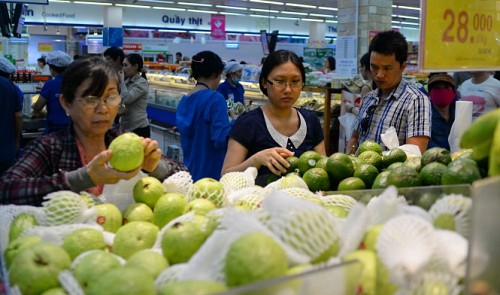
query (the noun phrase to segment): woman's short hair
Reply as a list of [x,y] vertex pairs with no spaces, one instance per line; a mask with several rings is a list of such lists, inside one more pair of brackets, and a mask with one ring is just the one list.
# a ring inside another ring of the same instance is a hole
[[87,79],[92,79],[89,87],[83,91],[82,96],[96,96],[100,97],[105,91],[110,81],[114,81],[118,84],[119,79],[117,71],[111,63],[102,57],[94,56],[91,56],[80,58],[69,65],[66,69],[61,82],[61,92],[64,98],[69,103],[74,102],[76,89],[81,85],[81,83]]
[[267,80],[269,75],[273,69],[277,67],[290,61],[300,70],[301,74],[302,82],[305,82],[305,70],[303,64],[298,56],[294,52],[286,50],[278,50],[268,55],[264,61],[260,75],[259,80],[259,85],[260,89],[264,95],[268,95],[267,89],[263,87]]
[[203,51],[194,55],[191,60],[191,66],[192,72],[191,77],[197,80],[197,79],[201,77],[205,78],[209,78],[215,75],[220,75],[223,71],[224,67],[224,63],[223,63],[221,58],[215,53],[211,51]]
[[329,68],[330,71],[334,71],[336,68],[336,61],[334,57],[333,56],[329,56],[325,58],[328,60]]

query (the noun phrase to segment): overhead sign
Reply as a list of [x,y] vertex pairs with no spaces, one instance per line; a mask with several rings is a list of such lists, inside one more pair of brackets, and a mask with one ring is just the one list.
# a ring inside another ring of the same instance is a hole
[[48,0],[0,0],[0,3],[15,3],[36,4],[49,5]]
[[440,1],[422,0],[421,13],[421,27],[419,53],[419,66],[421,70],[426,71],[486,70],[500,69],[500,39],[497,38],[500,31],[500,6],[498,0],[468,0]]

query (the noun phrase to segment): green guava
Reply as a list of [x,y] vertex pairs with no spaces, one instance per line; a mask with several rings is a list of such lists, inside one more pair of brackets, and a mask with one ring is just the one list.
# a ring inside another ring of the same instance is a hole
[[133,221],[124,225],[116,232],[112,249],[112,252],[126,259],[127,259],[135,253],[141,250],[151,248],[155,243],[159,230],[157,226],[149,222],[141,221]]
[[189,202],[186,207],[184,213],[187,213],[191,211],[198,215],[205,215],[209,212],[216,209],[216,207],[214,203],[207,199],[196,199]]
[[90,285],[103,275],[112,269],[116,268],[121,267],[120,262],[116,256],[108,252],[104,251],[96,251],[81,258],[78,263],[75,267],[73,273],[76,279],[80,285],[85,291],[88,287]]
[[154,285],[154,280],[152,276],[141,268],[119,267],[120,268],[115,268],[104,274],[88,287],[86,295],[100,295],[104,294],[109,295],[121,295],[125,294],[130,295],[156,295],[156,291]]
[[153,223],[159,227],[159,228],[163,228],[167,223],[176,218],[184,214],[187,203],[185,195],[177,193],[168,193],[161,196],[156,203],[153,212]]
[[144,159],[144,148],[142,144],[142,140],[139,136],[134,133],[128,132],[130,133],[125,133],[115,138],[110,144],[109,149],[113,152],[109,161],[112,167],[117,170],[126,172],[131,171],[139,167],[142,163]]
[[191,280],[187,280],[181,281],[170,282],[162,286],[159,291],[159,295],[198,295],[219,294],[219,293],[227,290],[227,287],[219,283],[211,281]]
[[10,242],[7,247],[4,254],[5,262],[8,269],[14,259],[22,250],[32,246],[33,245],[42,241],[40,237],[38,236],[27,236],[25,237],[19,237],[16,239]]
[[104,204],[98,204],[94,206],[97,211],[97,215],[96,220],[97,223],[102,226],[105,231],[116,233],[117,230],[121,227],[122,223],[122,215],[119,209],[116,205],[109,203]]
[[12,222],[11,222],[9,230],[9,241],[13,241],[14,240],[21,235],[24,231],[37,225],[38,225],[38,223],[34,215],[35,214],[23,212],[16,216]]
[[164,270],[169,266],[168,262],[165,257],[157,252],[147,249],[146,250],[142,250],[136,253],[129,257],[125,265],[125,266],[130,267],[137,268],[141,268],[155,278]]
[[103,235],[101,232],[95,229],[86,228],[82,228],[74,231],[64,237],[62,246],[70,256],[72,260],[82,253],[87,251],[94,250],[102,250],[106,248],[106,246]]
[[136,202],[144,203],[152,209],[154,208],[156,203],[161,196],[165,193],[165,189],[162,183],[157,179],[153,177],[148,176],[142,178],[134,185],[133,192],[133,197]]
[[152,223],[153,221],[154,214],[152,209],[147,205],[143,203],[134,203],[127,206],[127,207],[123,213],[123,224],[126,224],[130,222],[137,221],[143,221]]

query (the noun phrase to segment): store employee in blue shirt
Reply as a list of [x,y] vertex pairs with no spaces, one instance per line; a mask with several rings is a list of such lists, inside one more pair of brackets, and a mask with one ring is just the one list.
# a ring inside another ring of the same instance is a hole
[[226,101],[229,100],[233,101],[234,103],[239,102],[244,104],[244,90],[243,86],[239,83],[241,79],[242,75],[242,67],[239,63],[235,62],[227,62],[224,68],[224,72],[226,76],[226,80],[218,86],[217,91],[221,93],[225,97]]
[[33,116],[35,116],[42,111],[45,106],[47,107],[47,128],[45,132],[47,134],[68,127],[70,122],[69,118],[63,109],[59,100],[59,96],[61,95],[61,81],[66,67],[72,62],[72,58],[67,54],[61,51],[56,51],[48,53],[47,60],[51,74],[55,79],[45,82],[45,83],[36,102],[32,107],[33,111]]

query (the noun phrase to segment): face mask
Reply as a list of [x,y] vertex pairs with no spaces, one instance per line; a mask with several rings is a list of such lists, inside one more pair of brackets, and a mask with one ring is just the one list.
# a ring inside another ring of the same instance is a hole
[[432,89],[430,92],[430,98],[433,103],[437,106],[440,107],[444,107],[450,105],[455,96],[455,92],[451,89],[447,88],[443,88],[441,89]]
[[232,79],[233,83],[238,84],[240,81],[240,79],[236,77],[233,77]]

